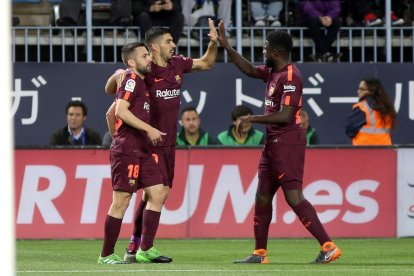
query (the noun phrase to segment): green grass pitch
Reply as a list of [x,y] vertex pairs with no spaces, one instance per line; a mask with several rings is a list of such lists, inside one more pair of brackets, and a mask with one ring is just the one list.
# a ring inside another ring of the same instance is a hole
[[[17,257],[16,270],[18,275],[187,275],[322,275],[414,275],[414,238],[404,238],[402,239],[335,239],[335,243],[342,249],[342,256],[339,260],[326,265],[318,265],[308,264],[319,254],[319,246],[315,239],[270,239],[268,249],[269,265],[239,265],[233,264],[234,260],[243,258],[252,252],[254,241],[250,239],[164,239],[156,240],[155,245],[160,252],[174,259],[173,263],[165,264],[98,265],[97,261],[102,245],[102,240],[17,240],[16,245],[16,253]],[[122,257],[127,244],[128,240],[119,240],[115,252]]]

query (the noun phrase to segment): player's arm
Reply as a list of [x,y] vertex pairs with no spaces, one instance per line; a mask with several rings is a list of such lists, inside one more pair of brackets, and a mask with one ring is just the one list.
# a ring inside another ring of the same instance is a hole
[[106,119],[109,132],[112,138],[113,138],[115,131],[116,118],[115,114],[116,102],[113,102],[111,106],[109,108],[106,114]]
[[295,116],[295,107],[287,105],[282,105],[280,111],[263,115],[253,115],[240,122],[239,127],[238,125],[238,130],[240,129],[241,130],[244,124],[250,123],[269,124],[282,124],[289,123],[292,119],[293,116]]
[[233,48],[229,45],[225,32],[224,23],[221,21],[219,24],[219,35],[218,40],[220,44],[227,52],[233,62],[240,70],[242,72],[246,75],[253,78],[262,78],[261,74],[259,72],[254,65],[252,65],[249,61],[244,58]]
[[118,99],[116,102],[116,106],[115,113],[116,117],[120,119],[125,123],[132,127],[136,128],[136,129],[145,131],[151,142],[155,145],[162,141],[162,135],[166,135],[163,133],[144,122],[135,116],[129,109],[130,103],[123,99]]
[[114,74],[110,76],[110,77],[107,81],[105,87],[105,92],[108,94],[115,94],[116,92],[117,87],[121,86],[123,79],[125,78],[126,70],[121,69],[117,69]]
[[209,25],[210,31],[208,35],[208,36],[210,40],[208,47],[205,53],[202,57],[198,59],[194,59],[191,71],[198,71],[210,69],[214,66],[216,60],[218,45],[218,36],[216,28],[215,30],[214,21],[210,18],[207,20],[209,21]]

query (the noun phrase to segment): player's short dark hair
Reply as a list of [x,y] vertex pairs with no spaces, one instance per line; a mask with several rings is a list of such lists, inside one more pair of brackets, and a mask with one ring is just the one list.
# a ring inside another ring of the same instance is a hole
[[181,116],[182,115],[186,112],[193,111],[197,113],[198,115],[198,113],[195,107],[193,106],[187,106],[189,107],[185,107],[181,112]]
[[145,34],[145,43],[149,49],[151,48],[151,44],[157,39],[162,36],[169,33],[170,35],[171,33],[171,32],[169,28],[157,26],[152,26]]
[[81,107],[83,112],[83,115],[86,116],[87,116],[87,108],[85,104],[81,101],[77,100],[72,100],[69,102],[68,103],[66,107],[66,116],[68,113],[69,108],[74,107]]
[[267,34],[266,39],[271,47],[280,51],[290,54],[291,51],[293,47],[293,43],[291,35],[285,31],[279,30],[275,30],[277,31],[272,31]]
[[146,47],[144,43],[140,42],[132,42],[134,43],[130,43],[123,46],[121,50],[121,55],[123,62],[127,67],[128,65],[128,63],[127,62],[136,48],[141,47]]
[[232,121],[236,121],[238,117],[249,115],[253,115],[253,111],[248,107],[243,105],[237,105],[233,110],[231,114]]

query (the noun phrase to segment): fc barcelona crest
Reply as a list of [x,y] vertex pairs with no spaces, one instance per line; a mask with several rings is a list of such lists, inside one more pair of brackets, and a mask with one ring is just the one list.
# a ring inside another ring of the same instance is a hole
[[178,84],[179,83],[180,84],[181,83],[181,79],[179,75],[176,75],[175,78]]
[[268,95],[269,97],[273,95],[275,91],[275,87],[270,87],[268,91]]

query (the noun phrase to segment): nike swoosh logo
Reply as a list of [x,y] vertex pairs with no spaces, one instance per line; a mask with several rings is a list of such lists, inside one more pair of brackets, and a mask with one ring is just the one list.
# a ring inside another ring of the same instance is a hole
[[407,183],[409,187],[414,188],[414,183]]
[[284,178],[282,177],[286,175],[285,171],[284,173],[283,173],[280,175],[278,177],[279,181],[281,178]]
[[324,256],[325,261],[327,261],[333,256],[337,249],[336,248],[331,252],[329,252],[331,253]]
[[165,79],[160,78],[162,79],[158,79],[156,78],[153,80],[157,83],[164,80]]

